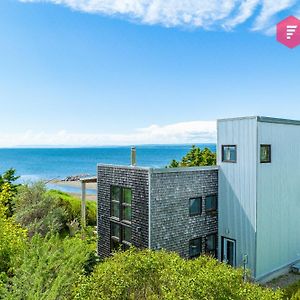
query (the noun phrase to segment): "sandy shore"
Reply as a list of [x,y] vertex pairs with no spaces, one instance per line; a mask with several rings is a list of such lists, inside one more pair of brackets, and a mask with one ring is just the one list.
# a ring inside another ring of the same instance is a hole
[[[76,188],[81,190],[81,182],[79,181],[63,181],[55,179],[48,182],[48,184],[53,184],[62,187],[67,187]],[[87,183],[86,185],[86,189],[88,190],[92,190],[96,191],[97,187],[97,183]],[[89,194],[88,191],[86,196],[87,200],[91,200],[96,201],[97,197],[95,194]],[[81,198],[81,192],[66,192],[74,197]]]
[[[81,189],[81,182],[79,181],[66,181],[56,180],[52,180],[48,182],[51,184],[53,184],[61,186],[72,187]],[[96,191],[97,187],[97,183],[87,183],[86,186],[87,189],[94,190]]]

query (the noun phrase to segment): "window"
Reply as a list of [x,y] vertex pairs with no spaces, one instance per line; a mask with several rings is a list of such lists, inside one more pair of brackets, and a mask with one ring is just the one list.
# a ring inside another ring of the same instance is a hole
[[202,202],[200,197],[196,197],[198,198],[193,198],[189,199],[189,212],[190,216],[200,215],[202,212]]
[[132,200],[132,190],[129,188],[113,186],[111,188],[111,247],[111,251],[118,250],[122,249],[125,250],[130,247],[131,243],[131,222],[132,212],[131,208]]
[[223,145],[222,148],[222,162],[230,162],[235,163],[237,160],[237,156],[236,145]]
[[202,251],[202,239],[200,238],[197,238],[190,240],[189,245],[189,254],[190,258],[194,258],[199,257]]
[[205,197],[205,208],[206,212],[215,212],[217,209],[217,195],[210,195]]
[[211,234],[206,237],[205,253],[209,254],[214,257],[216,257],[217,247],[217,234]]
[[271,145],[260,145],[260,162],[263,163],[271,163]]

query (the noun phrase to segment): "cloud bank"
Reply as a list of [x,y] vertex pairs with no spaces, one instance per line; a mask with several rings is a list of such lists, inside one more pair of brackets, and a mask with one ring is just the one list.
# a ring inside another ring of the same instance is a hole
[[54,133],[27,131],[23,133],[15,134],[6,134],[0,133],[0,147],[31,146],[94,146],[117,145],[129,145],[152,144],[171,144],[194,143],[207,143],[216,141],[216,122],[212,121],[196,121],[194,122],[185,122],[167,125],[166,126],[152,125],[146,128],[138,129],[129,134],[80,134],[68,132],[64,130]]
[[66,6],[74,10],[90,13],[109,15],[115,15],[123,17],[146,24],[158,24],[169,27],[190,27],[206,29],[219,28],[230,30],[252,18],[252,29],[255,30],[269,31],[275,24],[274,19],[278,13],[285,11],[290,14],[298,12],[300,7],[298,0],[18,0],[21,2],[28,2],[51,3]]

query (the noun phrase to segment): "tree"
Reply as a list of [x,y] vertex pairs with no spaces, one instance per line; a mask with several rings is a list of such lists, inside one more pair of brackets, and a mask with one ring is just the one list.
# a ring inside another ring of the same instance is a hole
[[226,300],[230,299],[239,300],[255,299],[260,300],[277,300],[281,299],[281,291],[276,292],[263,288],[255,284],[243,282],[243,270],[239,269],[235,269],[216,260],[205,256],[192,260],[184,260],[174,253],[168,253],[164,251],[138,250],[132,248],[125,252],[116,253],[113,257],[106,260],[97,266],[91,276],[82,277],[75,291],[74,299],[79,299],[94,300],[99,299],[106,300],[114,300],[129,299],[144,300],[148,299],[155,300],[164,299],[171,300],[175,299],[190,300],[206,299],[211,300],[215,299],[222,300]]
[[216,153],[212,152],[209,148],[205,148],[202,150],[194,145],[193,145],[189,152],[184,156],[180,162],[175,160],[172,160],[172,161],[168,167],[170,168],[183,167],[207,166],[217,165],[216,164]]
[[6,215],[10,217],[11,216],[13,215],[13,200],[17,193],[18,184],[14,184],[16,183],[14,182],[20,178],[14,174],[16,173],[15,169],[8,169],[4,174],[0,175],[0,201],[6,208]]

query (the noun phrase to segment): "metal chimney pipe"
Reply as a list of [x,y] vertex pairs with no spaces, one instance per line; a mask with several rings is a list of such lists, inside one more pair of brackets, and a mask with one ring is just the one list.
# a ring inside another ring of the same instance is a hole
[[136,147],[131,147],[131,166],[136,166]]

